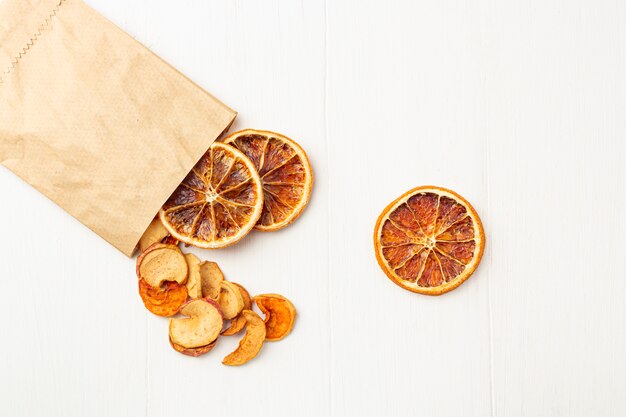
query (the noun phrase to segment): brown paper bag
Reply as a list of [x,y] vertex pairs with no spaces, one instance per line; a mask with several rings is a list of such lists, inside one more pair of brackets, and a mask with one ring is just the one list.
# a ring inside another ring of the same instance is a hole
[[237,114],[197,86],[80,0],[5,0],[0,3],[0,162],[124,253],[130,256],[142,234],[161,206],[214,140],[230,126]]

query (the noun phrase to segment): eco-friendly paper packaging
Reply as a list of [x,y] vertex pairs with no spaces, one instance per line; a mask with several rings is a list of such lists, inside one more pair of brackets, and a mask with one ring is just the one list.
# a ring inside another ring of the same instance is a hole
[[2,0],[0,4],[0,162],[128,256],[132,254],[139,239],[161,206],[216,138],[228,128],[236,116],[235,112],[207,93],[106,19],[79,0]]

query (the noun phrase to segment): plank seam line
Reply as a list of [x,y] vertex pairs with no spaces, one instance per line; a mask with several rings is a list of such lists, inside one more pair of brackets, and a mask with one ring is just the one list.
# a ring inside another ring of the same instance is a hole
[[[327,272],[328,316],[328,359],[329,363],[328,370],[328,416],[332,417],[333,413],[333,340],[332,317],[332,298],[331,283],[332,269],[331,256],[332,252],[331,225],[331,203],[332,191],[329,187],[327,209],[327,229],[328,249],[327,256],[328,268]],[[328,178],[332,178],[331,171],[331,164],[329,140],[328,111],[328,97],[329,85],[328,81],[329,75],[329,63],[328,40],[329,35],[328,14],[329,1],[325,0],[324,5],[324,78],[323,109],[324,131],[326,150],[327,168]]]
[[[496,409],[495,389],[494,380],[495,365],[494,362],[494,347],[493,324],[492,288],[491,277],[492,262],[491,251],[491,242],[489,242],[489,247],[486,248],[488,260],[487,277],[488,312],[489,342],[489,358],[490,374],[489,378],[490,382],[490,399],[491,417],[495,417]],[[489,142],[485,134],[486,167],[487,197],[487,213],[491,213],[490,181],[489,183],[490,173],[490,161]]]

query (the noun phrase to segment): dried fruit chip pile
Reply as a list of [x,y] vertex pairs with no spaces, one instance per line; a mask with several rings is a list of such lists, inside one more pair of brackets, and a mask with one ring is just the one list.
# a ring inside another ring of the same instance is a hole
[[[171,317],[169,329],[170,344],[178,352],[191,356],[199,356],[208,353],[215,345],[219,337],[235,335],[245,329],[245,333],[237,349],[222,360],[225,365],[241,365],[255,357],[266,341],[280,341],[292,331],[297,311],[289,300],[279,294],[263,294],[252,298],[244,287],[226,280],[216,262],[202,261],[192,253],[183,254],[178,246],[179,242],[203,248],[218,249],[238,242],[254,228],[263,231],[275,231],[293,222],[302,212],[310,198],[313,181],[313,173],[306,153],[296,142],[278,133],[248,129],[232,134],[222,142],[214,143],[166,202],[139,242],[140,253],[137,262],[139,293],[147,309],[158,316]],[[264,315],[264,320],[252,310],[254,303]],[[185,318],[174,317],[180,314]]]
[[[215,262],[201,261],[193,254],[183,254],[178,246],[169,244],[155,243],[145,250],[137,259],[137,273],[139,285],[139,292],[146,308],[157,316],[170,317],[169,338],[171,346],[177,351],[189,356],[198,356],[208,353],[215,345],[220,336],[232,336],[245,329],[245,333],[237,349],[222,360],[225,365],[242,365],[257,355],[266,341],[279,341],[290,333],[294,325],[296,310],[289,300],[279,294],[265,294],[251,298],[247,290],[239,284],[225,280],[219,267]],[[264,315],[264,320],[252,310],[254,302]],[[185,318],[177,317],[179,313]]]
[[[292,223],[302,212],[309,200],[313,182],[313,174],[306,153],[295,141],[277,133],[249,129],[232,134],[221,143],[214,143],[164,205],[157,218],[149,226],[139,244],[141,252],[136,264],[140,295],[147,309],[156,315],[170,317],[180,314],[186,318],[170,318],[169,337],[171,346],[178,352],[191,356],[205,355],[214,347],[219,337],[235,335],[245,329],[245,333],[236,350],[223,359],[224,365],[242,365],[257,355],[266,341],[279,341],[291,333],[297,311],[288,299],[278,294],[263,294],[252,297],[242,285],[226,280],[216,262],[202,261],[192,253],[183,254],[178,246],[179,242],[204,248],[217,249],[236,243],[253,230],[276,231]],[[439,295],[456,288],[471,276],[480,262],[484,250],[485,238],[480,218],[469,202],[453,191],[434,186],[421,186],[408,191],[386,207],[377,220],[374,233],[375,254],[380,267],[393,282],[410,291],[430,295]],[[265,316],[264,320],[252,310],[254,303]]]

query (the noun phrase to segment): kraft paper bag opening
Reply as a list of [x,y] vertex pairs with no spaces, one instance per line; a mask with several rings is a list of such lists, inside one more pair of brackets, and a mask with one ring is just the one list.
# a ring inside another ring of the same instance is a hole
[[80,0],[2,0],[0,4],[0,162],[125,254],[131,256],[139,239],[161,206],[211,145],[233,123],[236,113],[199,87]]

